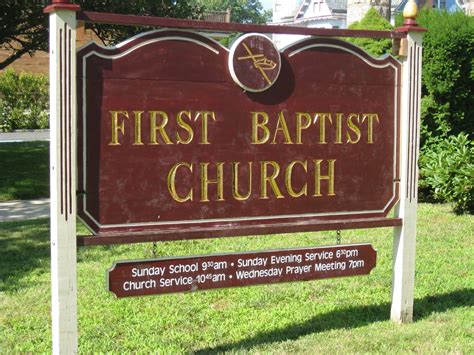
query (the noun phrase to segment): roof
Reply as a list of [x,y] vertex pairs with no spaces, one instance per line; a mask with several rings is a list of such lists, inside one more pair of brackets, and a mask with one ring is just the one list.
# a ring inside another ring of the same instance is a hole
[[407,2],[407,0],[392,0],[391,3],[391,11],[394,12],[399,12],[403,11],[403,9],[405,5]]
[[[346,12],[347,10],[347,0],[325,0],[325,1],[329,8],[332,12]],[[396,0],[391,0],[394,1],[398,1]]]

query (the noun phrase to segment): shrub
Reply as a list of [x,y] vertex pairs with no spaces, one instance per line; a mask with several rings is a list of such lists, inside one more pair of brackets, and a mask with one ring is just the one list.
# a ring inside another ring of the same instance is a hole
[[467,134],[461,133],[459,135],[446,138],[431,142],[424,147],[421,153],[420,162],[420,188],[427,187],[433,191],[435,198],[441,201],[454,202],[454,211],[459,214],[464,213],[474,213],[474,143],[469,138]]
[[48,78],[44,75],[37,75],[29,73],[17,73],[12,70],[8,70],[0,75],[0,131],[11,131],[17,129],[29,129],[48,128],[49,124],[49,107]]
[[422,143],[436,137],[446,137],[464,132],[474,139],[474,17],[470,17],[461,12],[450,13],[423,8],[418,19],[419,24],[428,29],[423,40],[423,71],[422,75],[423,89],[422,116]]
[[[347,40],[349,41],[365,50],[370,54],[376,57],[379,57],[392,51],[392,40],[390,39],[355,38],[352,38]],[[379,30],[392,30],[393,28],[388,21],[379,14],[374,8],[370,8],[369,10],[361,20],[353,23],[349,26],[349,29]]]

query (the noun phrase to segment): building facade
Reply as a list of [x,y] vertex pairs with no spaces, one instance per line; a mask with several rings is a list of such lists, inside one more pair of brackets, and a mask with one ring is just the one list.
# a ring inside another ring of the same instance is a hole
[[[346,6],[347,0],[274,0],[273,13],[273,21],[269,24],[274,26],[288,25],[312,28],[346,28]],[[273,40],[280,49],[304,36],[273,34]]]
[[[408,0],[274,0],[273,5],[273,18],[270,25],[285,25],[298,26],[312,28],[347,28],[351,23],[361,20],[370,7],[374,7],[380,14],[394,25],[394,19],[396,14],[402,12],[405,5]],[[474,15],[474,0],[416,0],[419,8],[426,6],[438,9],[452,12],[457,11],[465,11],[467,14]],[[301,36],[275,34],[273,39],[277,46],[281,48],[303,37]]]

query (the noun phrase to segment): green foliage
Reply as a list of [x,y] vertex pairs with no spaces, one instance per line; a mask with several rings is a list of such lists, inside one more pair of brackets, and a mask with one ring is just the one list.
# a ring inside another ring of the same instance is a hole
[[231,22],[242,23],[246,23],[263,24],[271,20],[271,11],[265,11],[260,1],[258,0],[194,0],[198,5],[202,6],[205,10],[218,11],[225,11],[230,8],[231,14]]
[[474,144],[465,133],[460,133],[459,135],[437,140],[428,144],[423,148],[420,160],[420,186],[430,188],[434,193],[434,197],[440,200],[454,203],[454,211],[459,214],[466,213],[474,213]]
[[[101,1],[93,0],[79,0],[75,2],[80,4],[82,10],[112,13],[119,13],[142,16],[152,16],[174,18],[186,18],[197,19],[201,17],[203,9],[192,1],[159,0],[161,1],[151,0],[135,0],[131,1],[115,0],[105,0]],[[102,24],[87,24],[98,36],[105,44],[110,45],[116,44],[137,34],[154,28],[146,28],[139,26],[126,26]]]
[[38,75],[27,73],[17,73],[12,70],[6,70],[0,77],[0,131],[9,131],[17,129],[29,129],[48,128],[49,124],[49,107],[48,78],[44,75]]
[[419,24],[428,29],[423,40],[423,77],[422,126],[422,143],[428,141],[434,137],[446,137],[450,135],[457,135],[462,132],[467,133],[472,140],[474,135],[474,18],[466,15],[462,12],[456,12],[452,13],[423,9],[418,19]]
[[428,29],[423,40],[423,59],[421,115],[421,144],[422,148],[420,162],[420,192],[424,192],[438,200],[454,203],[454,209],[457,213],[474,212],[474,148],[472,140],[474,135],[474,19],[461,12],[449,13],[424,8],[418,18],[419,24]]
[[[271,20],[271,11],[265,11],[260,1],[258,0],[252,0],[248,1],[244,0],[192,0],[199,6],[201,6],[204,11],[226,11],[230,8],[231,22],[240,23],[244,23],[263,24]],[[229,35],[221,39],[220,42],[223,46],[229,47],[234,40],[239,37],[243,33],[230,33]]]
[[[349,29],[380,30],[385,30],[389,31],[393,29],[389,22],[378,13],[374,8],[370,8],[369,10],[361,20],[353,23],[349,26]],[[362,48],[375,57],[379,57],[391,52],[392,47],[392,43],[391,39],[356,38],[352,38],[347,40]]]

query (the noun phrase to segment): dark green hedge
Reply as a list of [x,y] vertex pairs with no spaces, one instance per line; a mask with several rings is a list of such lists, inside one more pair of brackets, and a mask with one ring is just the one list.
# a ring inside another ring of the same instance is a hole
[[44,75],[37,75],[29,73],[18,73],[12,70],[8,70],[0,74],[0,131],[10,131],[20,129],[35,129],[48,128],[49,124],[49,95],[48,78]]

